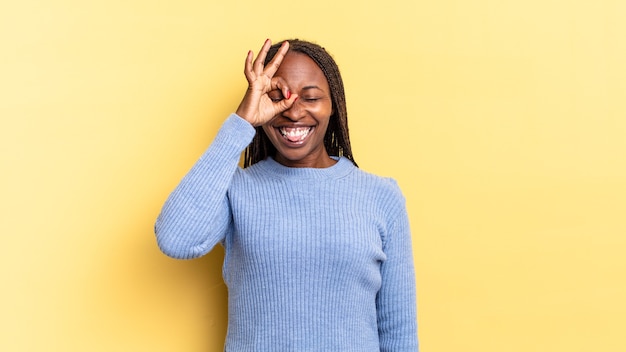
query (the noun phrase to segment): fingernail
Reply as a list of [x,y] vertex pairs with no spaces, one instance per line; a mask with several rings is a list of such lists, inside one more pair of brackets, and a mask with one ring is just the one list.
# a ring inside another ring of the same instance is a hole
[[289,99],[291,95],[291,93],[288,89],[287,93],[286,98]]

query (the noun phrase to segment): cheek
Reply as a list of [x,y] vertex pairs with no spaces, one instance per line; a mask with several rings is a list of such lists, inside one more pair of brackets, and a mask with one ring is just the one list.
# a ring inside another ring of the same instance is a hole
[[334,110],[331,104],[321,104],[321,105],[317,107],[316,116],[317,114],[319,121],[323,120],[327,122],[334,113]]

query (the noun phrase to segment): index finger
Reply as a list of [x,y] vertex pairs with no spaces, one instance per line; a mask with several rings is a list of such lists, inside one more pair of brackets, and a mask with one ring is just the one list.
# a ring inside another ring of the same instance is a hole
[[268,64],[265,68],[264,73],[267,77],[272,77],[278,69],[284,57],[288,51],[289,47],[289,41],[284,41],[276,54]]

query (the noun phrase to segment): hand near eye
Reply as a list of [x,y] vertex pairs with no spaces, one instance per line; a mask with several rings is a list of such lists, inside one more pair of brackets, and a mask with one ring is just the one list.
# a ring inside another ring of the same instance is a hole
[[[289,42],[284,42],[276,54],[266,67],[263,65],[271,44],[269,38],[263,45],[257,58],[253,61],[253,52],[249,51],[246,59],[244,72],[248,83],[248,88],[236,112],[235,113],[256,127],[264,124],[280,113],[290,108],[297,98],[297,94],[291,94],[284,81],[274,76],[288,50],[289,46]],[[269,97],[268,93],[274,90],[280,90],[284,99],[274,101]]]

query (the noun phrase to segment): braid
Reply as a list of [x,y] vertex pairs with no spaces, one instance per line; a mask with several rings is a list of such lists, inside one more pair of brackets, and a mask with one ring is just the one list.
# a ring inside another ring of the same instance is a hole
[[[356,167],[350,144],[347,117],[347,110],[343,82],[336,62],[324,48],[311,42],[294,39],[289,41],[289,51],[298,52],[307,55],[317,64],[324,74],[329,86],[331,97],[333,112],[329,120],[329,124],[324,139],[324,145],[329,155],[342,156],[348,158]],[[276,154],[276,150],[260,125],[256,130],[256,134],[251,143],[245,150],[244,159],[244,167],[247,167]],[[272,45],[265,60],[265,66],[271,61],[284,41]]]

